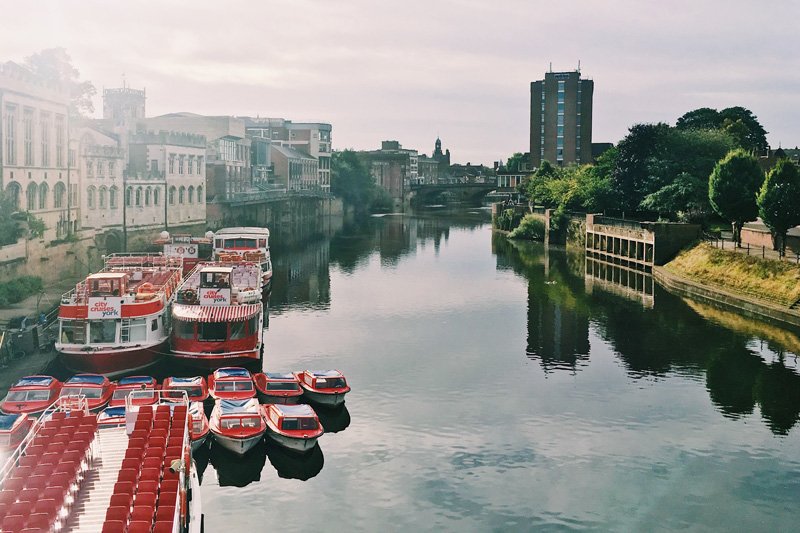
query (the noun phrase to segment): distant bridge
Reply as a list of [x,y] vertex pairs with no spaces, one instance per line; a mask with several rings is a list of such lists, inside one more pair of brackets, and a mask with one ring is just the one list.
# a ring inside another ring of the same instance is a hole
[[497,184],[493,181],[485,183],[452,183],[430,184],[411,184],[407,193],[407,198],[412,204],[421,205],[436,203],[446,203],[450,201],[478,204],[483,197],[497,189]]

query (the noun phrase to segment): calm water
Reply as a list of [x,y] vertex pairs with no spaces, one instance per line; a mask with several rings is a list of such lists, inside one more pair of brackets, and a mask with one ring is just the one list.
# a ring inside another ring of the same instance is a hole
[[800,442],[796,425],[800,414],[800,378],[795,352],[800,351],[797,337],[778,328],[686,302],[652,287],[651,280],[590,266],[590,276],[583,255],[493,239],[486,210],[374,218],[369,226],[345,229],[333,239],[313,242],[297,251],[276,253],[276,275],[266,339],[265,370],[341,369],[354,387],[344,410],[321,413],[328,431],[312,454],[301,458],[266,444],[241,461],[215,450],[200,457],[207,531],[248,531],[505,530],[739,530],[785,531],[797,529],[796,509],[800,502]]

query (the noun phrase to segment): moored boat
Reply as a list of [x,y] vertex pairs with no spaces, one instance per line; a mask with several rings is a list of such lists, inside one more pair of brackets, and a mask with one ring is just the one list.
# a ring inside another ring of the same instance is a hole
[[345,377],[338,370],[312,371],[307,370],[295,373],[298,379],[306,397],[311,401],[326,406],[334,406],[341,405],[345,400],[345,396],[351,389],[347,384]]
[[262,272],[262,288],[269,291],[273,273],[269,243],[269,229],[261,227],[232,227],[218,230],[213,236],[213,258],[217,261],[228,261],[236,257],[249,261],[255,261],[260,264]]
[[40,414],[57,399],[62,387],[62,383],[51,376],[35,375],[21,378],[12,386],[0,406],[0,410],[6,414],[15,414],[19,413],[30,414]]
[[64,383],[59,395],[61,398],[70,397],[85,397],[89,410],[94,411],[98,411],[108,404],[114,392],[114,384],[108,380],[105,376],[97,374],[78,374],[69,379]]
[[0,450],[10,450],[16,448],[30,431],[33,421],[27,414],[21,412],[13,414],[0,414]]
[[167,397],[173,397],[178,398],[182,397],[182,393],[185,392],[190,402],[204,402],[209,396],[208,386],[206,380],[202,376],[186,377],[178,377],[172,376],[164,379],[162,386],[163,394]]
[[259,395],[260,400],[265,403],[295,404],[298,403],[303,393],[299,380],[293,373],[278,373],[268,372],[266,373],[257,373],[253,375],[253,380]]
[[197,451],[206,441],[209,431],[209,422],[204,410],[203,403],[199,401],[190,401],[189,414],[189,430],[191,441],[192,450]]
[[252,398],[256,396],[256,391],[254,387],[252,376],[248,370],[238,367],[225,367],[217,370],[208,377],[208,382],[209,394],[216,400],[222,399],[231,400],[242,400]]
[[209,427],[214,436],[215,441],[225,448],[239,455],[243,455],[259,442],[266,430],[266,426],[258,402],[255,398],[237,400],[229,400],[217,399],[209,420]]
[[267,435],[277,443],[291,450],[303,452],[310,450],[316,445],[318,438],[325,432],[316,414],[311,406],[305,404],[295,405],[269,404],[262,407],[268,431]]
[[127,396],[134,391],[146,391],[135,396],[135,402],[141,405],[156,404],[156,396],[154,391],[158,382],[152,376],[130,376],[121,379],[116,382],[114,392],[108,406],[113,407],[124,406]]
[[62,297],[59,313],[59,330],[56,348],[64,365],[72,371],[97,373],[112,375],[144,368],[156,363],[168,349],[169,332],[167,315],[181,277],[181,260],[158,255],[142,256],[125,256],[113,255],[106,258],[105,269],[95,274],[91,274],[73,290]]

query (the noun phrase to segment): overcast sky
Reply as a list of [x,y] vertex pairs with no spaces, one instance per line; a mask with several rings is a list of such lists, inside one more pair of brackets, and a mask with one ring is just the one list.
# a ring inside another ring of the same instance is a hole
[[[542,78],[552,61],[553,70],[574,70],[580,59],[582,75],[595,80],[593,142],[618,141],[635,122],[672,121],[688,110],[703,106],[721,108],[739,104],[752,110],[768,132],[769,143],[790,148],[800,144],[798,96],[800,92],[800,2],[726,0],[628,1],[444,0],[385,2],[374,0],[148,1],[51,1],[1,0],[0,60],[20,61],[38,49],[64,46],[84,77],[99,88],[120,86],[124,75],[130,87],[147,89],[148,116],[178,111],[204,113],[272,116],[333,123],[333,148],[374,149],[385,139],[396,139],[405,146],[429,153],[438,134],[457,162],[486,163],[528,149],[529,82]],[[99,95],[94,106],[98,117],[103,109]]]

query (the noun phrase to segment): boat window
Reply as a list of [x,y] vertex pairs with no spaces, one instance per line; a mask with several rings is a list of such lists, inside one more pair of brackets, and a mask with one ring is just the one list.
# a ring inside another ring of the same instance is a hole
[[[154,396],[154,391],[151,389],[138,389],[137,393],[134,399],[139,401],[147,399],[152,399]],[[126,398],[126,397],[137,389],[117,389],[113,394],[113,399],[117,400],[121,400]]]
[[203,429],[203,423],[201,419],[193,419],[192,422],[191,432],[196,435],[198,435],[202,433]]
[[234,382],[236,391],[249,391],[253,390],[253,385],[251,381],[236,381],[238,382]]
[[158,328],[158,322],[157,318],[151,321],[151,331],[156,331]]
[[67,344],[85,344],[86,336],[85,334],[86,330],[86,322],[82,320],[63,320],[61,323],[61,331],[60,338],[62,343]]
[[234,383],[230,382],[217,382],[216,385],[216,390],[219,392],[233,392],[234,390]]
[[49,400],[50,396],[50,391],[38,390],[27,390],[26,401],[45,401]]
[[4,400],[7,402],[18,402],[27,400],[27,391],[10,391]]
[[94,279],[90,281],[90,296],[94,297],[115,296],[120,296],[120,286],[121,284],[119,279]]
[[266,246],[267,240],[265,239],[259,239],[258,242],[258,247],[261,248],[265,248]]
[[147,326],[146,319],[142,318],[137,319],[122,319],[120,334],[121,342],[142,342],[146,340],[147,332]]
[[198,323],[198,337],[200,341],[225,341],[227,337],[227,323],[204,323]]
[[224,249],[249,248],[256,248],[256,239],[242,238],[237,238],[235,239],[226,239],[224,242]]
[[326,389],[341,388],[346,387],[346,383],[344,378],[318,378],[316,381],[316,389]]
[[311,418],[287,418],[283,418],[282,429],[287,430],[310,430],[317,429],[318,425],[315,419]]
[[[188,398],[197,398],[202,396],[202,387],[180,387],[172,386],[167,392],[169,397],[176,398],[182,398],[180,391],[186,391]],[[168,394],[173,392],[175,394]]]
[[81,388],[63,387],[60,393],[61,398],[62,397],[74,395],[82,395],[89,399],[100,399],[102,392],[102,388]]
[[175,320],[174,325],[174,331],[178,339],[194,339],[194,323],[179,320]]
[[91,344],[114,343],[116,339],[116,320],[93,320],[89,322],[90,340]]
[[271,382],[267,384],[266,390],[285,391],[294,391],[299,390],[299,385],[294,382]]
[[247,330],[249,335],[253,335],[257,333],[257,321],[258,317],[254,316],[247,320]]
[[231,322],[231,328],[230,339],[235,340],[242,339],[246,337],[245,326],[245,321],[239,322]]

